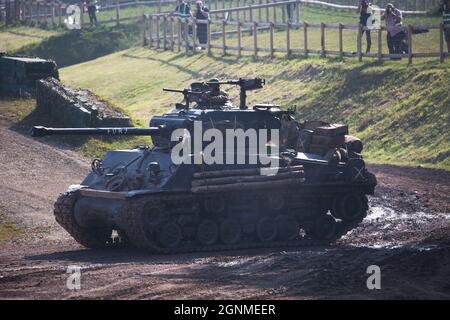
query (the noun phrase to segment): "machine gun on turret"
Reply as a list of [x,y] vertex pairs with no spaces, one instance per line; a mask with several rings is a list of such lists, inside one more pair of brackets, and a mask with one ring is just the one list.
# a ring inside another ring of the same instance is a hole
[[[219,84],[236,85],[240,87],[240,109],[247,109],[246,100],[247,94],[246,96],[246,91],[248,91],[260,89],[265,85],[265,79],[258,78],[248,79],[240,78],[237,80],[228,80],[224,81],[214,82],[214,84]],[[208,81],[207,84],[211,84]]]
[[[182,93],[184,97],[185,104],[182,108],[189,109],[191,101],[193,100],[192,97],[195,96],[200,97],[204,92],[199,91],[195,91],[187,89],[177,89],[163,88],[163,91],[167,92],[171,92]],[[179,108],[183,105],[177,104],[177,108]]]
[[[184,97],[185,104],[182,108],[189,109],[190,103],[194,101],[193,97],[197,97],[199,98],[208,91],[205,87],[212,85],[219,85],[223,84],[230,85],[236,85],[240,87],[240,109],[247,109],[246,100],[247,95],[246,92],[248,91],[260,89],[265,85],[265,79],[258,78],[248,79],[240,78],[237,80],[228,80],[216,82],[196,83],[196,85],[200,85],[201,89],[200,90],[178,89],[174,89],[164,88],[163,91],[169,92],[173,92],[182,93]],[[178,103],[177,108],[181,107]]]

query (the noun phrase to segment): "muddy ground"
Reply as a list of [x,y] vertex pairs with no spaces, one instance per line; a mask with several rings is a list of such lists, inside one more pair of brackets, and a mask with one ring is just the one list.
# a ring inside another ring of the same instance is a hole
[[[450,173],[434,170],[371,164],[370,168],[377,176],[380,183],[375,196],[370,198],[371,210],[364,223],[333,246],[291,249],[236,251],[199,254],[164,255],[150,255],[134,250],[91,250],[83,248],[70,238],[53,220],[52,205],[58,194],[66,189],[68,185],[80,182],[89,170],[88,161],[69,151],[55,148],[10,130],[7,122],[0,120],[0,223],[15,223],[17,234],[13,239],[0,242],[0,299],[79,299],[88,298],[111,299],[241,299],[245,298],[280,299],[316,299],[325,298],[338,299],[351,298],[376,299],[431,298],[450,299]],[[72,291],[66,288],[67,268],[70,264],[82,267],[81,289]],[[381,269],[381,290],[368,290],[366,286],[368,265],[378,265]]]

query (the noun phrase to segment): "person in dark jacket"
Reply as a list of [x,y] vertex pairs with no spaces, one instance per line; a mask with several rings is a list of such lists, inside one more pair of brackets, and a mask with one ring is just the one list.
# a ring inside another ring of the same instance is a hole
[[447,43],[447,47],[449,54],[450,52],[450,0],[443,0],[441,8],[443,16],[444,32],[444,36]]
[[366,53],[370,53],[372,41],[371,40],[371,32],[369,28],[368,30],[368,21],[371,17],[372,15],[369,9],[370,3],[367,1],[363,0],[360,4],[359,9],[360,17],[359,21],[359,25],[362,31],[362,34],[366,34],[367,47],[366,52]]
[[209,15],[209,9],[205,6],[204,6],[202,1],[197,1],[196,4],[196,10],[193,14],[197,21],[201,21],[202,22],[196,24],[197,30],[197,37],[198,39],[200,44],[206,44],[207,42],[207,24],[203,22],[208,21]]

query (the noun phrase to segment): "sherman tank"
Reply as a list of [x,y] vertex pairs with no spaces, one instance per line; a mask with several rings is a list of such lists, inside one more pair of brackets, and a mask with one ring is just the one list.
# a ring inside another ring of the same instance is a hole
[[[246,105],[247,91],[263,88],[265,82],[261,78],[223,81],[214,80],[204,83],[194,83],[184,90],[164,89],[182,93],[185,99],[166,114],[152,117],[148,128],[61,128],[33,127],[32,136],[57,135],[151,135],[153,146],[137,146],[130,150],[115,150],[107,152],[103,159],[93,159],[91,173],[78,185],[73,185],[55,201],[54,210],[55,219],[77,242],[89,248],[129,245],[156,253],[171,253],[249,248],[321,245],[333,243],[363,220],[368,210],[367,195],[373,194],[376,183],[376,177],[368,171],[361,155],[362,145],[361,140],[348,135],[347,126],[319,121],[298,122],[294,119],[295,109],[265,104]],[[240,106],[234,106],[220,90],[213,94],[219,85],[234,85],[240,88]]]

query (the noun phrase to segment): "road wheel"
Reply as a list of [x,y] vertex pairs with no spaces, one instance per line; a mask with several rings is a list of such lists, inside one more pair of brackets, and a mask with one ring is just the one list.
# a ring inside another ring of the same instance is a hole
[[206,219],[201,221],[198,227],[197,232],[197,240],[200,244],[205,245],[212,245],[217,242],[217,241],[219,237],[219,229],[217,223],[212,220]]
[[367,199],[364,195],[357,193],[348,193],[341,196],[336,197],[333,206],[332,214],[337,218],[341,219],[348,222],[356,221],[365,217],[367,212]]
[[220,238],[223,243],[228,244],[233,244],[237,243],[240,239],[241,238],[242,230],[240,224],[237,220],[229,218],[225,220],[220,224]]
[[321,215],[316,218],[316,219],[314,223],[313,230],[313,238],[320,240],[330,241],[331,240],[336,236],[338,230],[336,220],[330,215]]
[[158,239],[160,244],[165,248],[173,248],[178,247],[181,242],[183,238],[183,235],[181,227],[176,222],[172,221],[169,221],[162,224],[158,233]]
[[285,199],[283,195],[274,193],[268,195],[268,205],[271,211],[282,211],[285,206]]
[[288,241],[293,240],[299,236],[300,228],[298,221],[293,217],[288,215],[281,215],[277,220],[277,228],[278,238],[284,241]]
[[258,238],[261,241],[266,242],[274,240],[277,234],[277,225],[274,219],[266,217],[263,217],[258,221],[256,229]]

